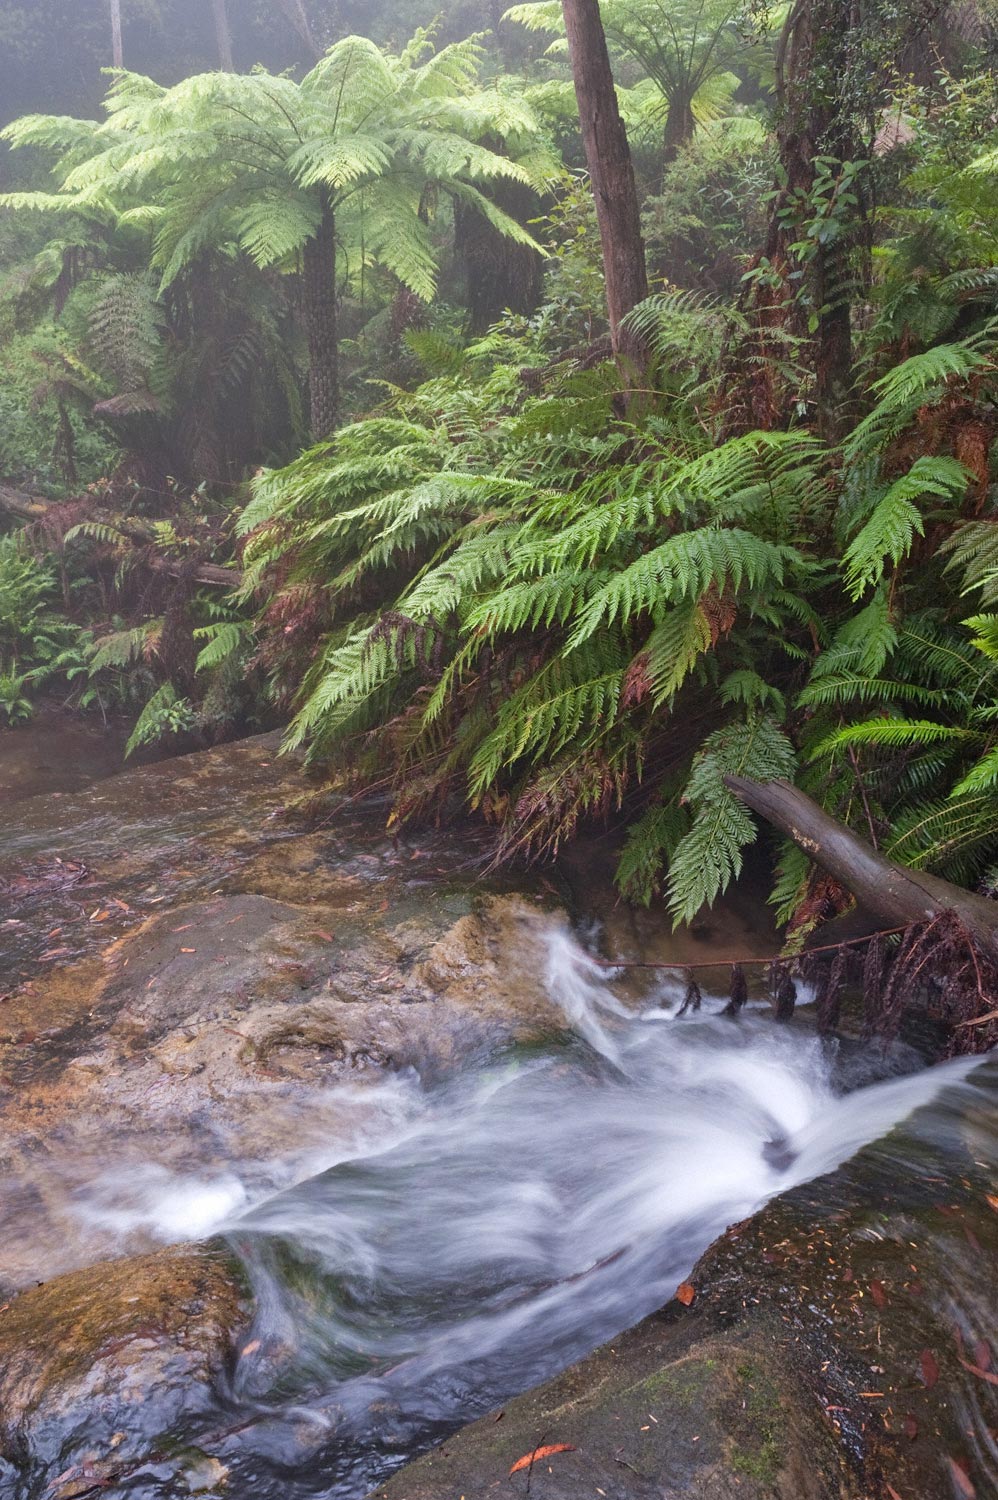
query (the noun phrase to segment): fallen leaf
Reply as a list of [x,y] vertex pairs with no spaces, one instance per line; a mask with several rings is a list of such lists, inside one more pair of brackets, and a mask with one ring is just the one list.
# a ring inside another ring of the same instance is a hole
[[905,1417],[904,1426],[905,1435],[912,1441],[916,1439],[918,1434],[918,1424],[916,1419],[911,1413]]
[[242,1353],[243,1356],[247,1356],[251,1355],[259,1350],[261,1346],[261,1341],[257,1339],[252,1341],[243,1348]]
[[976,1500],[976,1489],[962,1465],[952,1458],[947,1458],[953,1480],[960,1493],[967,1500]]
[[675,1293],[675,1299],[685,1306],[691,1306],[696,1294],[695,1289],[691,1283],[687,1282],[683,1282],[677,1289]]
[[319,929],[316,929],[314,935],[326,942],[329,943],[333,942],[333,934],[327,931]]
[[959,1362],[963,1368],[979,1378],[984,1380],[990,1384],[998,1387],[998,1375],[970,1362],[959,1356]]
[[872,1280],[870,1283],[870,1292],[872,1299],[877,1307],[881,1309],[885,1307],[887,1303],[887,1297],[882,1282],[878,1280]]
[[936,1383],[939,1377],[939,1369],[937,1361],[932,1351],[926,1347],[920,1355],[920,1365],[923,1381],[926,1389],[931,1389]]
[[526,1468],[531,1468],[539,1460],[558,1453],[570,1451],[575,1451],[575,1445],[562,1443],[558,1444],[541,1446],[517,1460],[511,1467],[509,1471],[510,1476]]
[[902,1500],[902,1498],[894,1488],[890,1484],[885,1481],[886,1489],[891,1500]]
[[184,954],[192,954],[198,951],[194,948],[188,947],[181,947],[180,952]]
[[995,1195],[986,1193],[984,1196],[989,1205],[994,1211],[998,1212],[998,1195]]

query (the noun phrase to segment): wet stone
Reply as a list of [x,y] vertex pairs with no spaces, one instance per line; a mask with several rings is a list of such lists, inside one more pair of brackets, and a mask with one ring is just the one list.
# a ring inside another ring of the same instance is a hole
[[234,1265],[222,1251],[182,1249],[92,1266],[27,1290],[0,1313],[0,1494],[47,1492],[44,1479],[60,1497],[83,1493],[125,1471],[181,1421],[189,1421],[213,1408],[215,1383],[226,1365],[237,1331],[248,1318],[246,1294]]

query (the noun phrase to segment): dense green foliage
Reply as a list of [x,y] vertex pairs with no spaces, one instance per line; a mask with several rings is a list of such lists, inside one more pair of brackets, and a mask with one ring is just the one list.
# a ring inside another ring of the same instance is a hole
[[[870,36],[901,37],[906,18],[862,6],[863,85],[819,79],[821,108],[838,98],[867,154],[840,160],[832,121],[807,186],[787,183],[788,122],[771,95],[784,10],[721,0],[615,0],[602,8],[635,151],[655,293],[627,321],[644,359],[639,374],[608,359],[598,236],[581,160],[557,5],[518,6],[496,38],[462,40],[483,18],[449,11],[442,34],[383,49],[382,14],[294,75],[197,73],[169,87],[130,72],[113,78],[104,123],[37,114],[9,128],[32,170],[4,200],[0,470],[55,495],[107,475],[93,502],[46,539],[2,544],[0,582],[20,603],[0,615],[0,713],[23,715],[35,680],[145,704],[133,740],[231,728],[268,703],[292,720],[287,742],[393,792],[392,823],[475,810],[495,827],[497,858],[549,856],[589,821],[620,827],[618,884],[635,901],[664,897],[675,920],[689,919],[737,876],[757,827],[724,787],[725,773],[790,777],[897,859],[990,887],[998,884],[998,552],[991,453],[998,421],[998,255],[995,219],[998,94],[987,11],[927,19],[937,32],[912,32],[900,71],[869,50]],[[302,452],[316,329],[308,257],[331,228],[328,287],[343,390],[343,424]],[[516,266],[531,289],[540,248],[544,286],[478,336],[475,278]],[[784,919],[821,916],[803,859],[777,850],[774,898]],[[845,307],[850,381],[830,422],[821,363]],[[199,564],[238,560],[243,580],[234,598],[196,585]],[[159,559],[154,590],[135,588],[152,549]]]

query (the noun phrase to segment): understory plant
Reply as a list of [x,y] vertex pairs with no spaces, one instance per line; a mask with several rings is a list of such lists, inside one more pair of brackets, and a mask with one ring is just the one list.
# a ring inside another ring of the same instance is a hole
[[[658,384],[670,399],[624,408],[614,368],[563,360],[535,387],[536,344],[501,329],[468,350],[460,367],[408,393],[393,390],[381,412],[258,481],[243,520],[248,586],[274,593],[264,615],[264,652],[279,677],[285,640],[314,643],[288,742],[352,763],[361,779],[393,781],[395,823],[464,802],[495,824],[497,857],[551,854],[588,819],[620,814],[628,828],[617,871],[624,894],[647,902],[663,885],[675,921],[689,919],[736,877],[756,827],[723,784],[725,773],[798,777],[833,811],[902,858],[978,878],[994,848],[995,802],[975,802],[994,763],[992,723],[998,721],[991,664],[968,632],[953,569],[968,562],[969,521],[984,478],[968,463],[967,429],[991,399],[995,370],[991,327],[905,359],[871,385],[865,414],[840,446],[828,447],[807,430],[750,433],[713,445],[710,372],[731,320],[706,299],[670,293],[638,308],[631,321],[663,359]],[[787,855],[775,889],[784,917],[806,901],[806,870]],[[951,817],[980,814],[976,832],[957,839]]]

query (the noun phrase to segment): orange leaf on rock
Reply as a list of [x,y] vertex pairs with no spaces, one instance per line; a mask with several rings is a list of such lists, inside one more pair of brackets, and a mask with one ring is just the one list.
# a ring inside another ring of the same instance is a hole
[[691,1283],[687,1282],[683,1282],[676,1290],[675,1297],[681,1304],[687,1307],[691,1305],[694,1300],[696,1294],[695,1289]]
[[951,1476],[958,1491],[967,1500],[976,1500],[976,1489],[961,1463],[952,1458],[948,1458],[948,1463],[950,1470]]
[[931,1389],[936,1383],[939,1377],[939,1367],[932,1350],[925,1348],[920,1355],[920,1364],[923,1381],[926,1389]]
[[972,1374],[995,1386],[998,1386],[998,1376],[992,1372],[970,1362],[960,1357],[959,1361],[962,1367]]
[[510,1475],[527,1468],[531,1468],[539,1460],[558,1453],[570,1451],[575,1451],[575,1445],[563,1443],[542,1446],[523,1456],[512,1465],[509,1471]]

